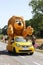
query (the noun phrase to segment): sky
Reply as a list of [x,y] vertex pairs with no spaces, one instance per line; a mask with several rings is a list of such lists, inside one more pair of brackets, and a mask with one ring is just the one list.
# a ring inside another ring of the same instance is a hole
[[24,20],[28,20],[32,18],[32,12],[31,14],[32,8],[28,5],[31,0],[0,0],[0,28],[2,28],[6,25],[8,24],[8,19],[9,21],[10,17],[15,16],[23,16]]

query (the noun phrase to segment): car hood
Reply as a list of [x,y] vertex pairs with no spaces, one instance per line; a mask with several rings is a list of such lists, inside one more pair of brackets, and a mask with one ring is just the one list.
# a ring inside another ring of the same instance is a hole
[[33,43],[29,41],[27,42],[15,42],[16,44],[23,45],[31,45]]

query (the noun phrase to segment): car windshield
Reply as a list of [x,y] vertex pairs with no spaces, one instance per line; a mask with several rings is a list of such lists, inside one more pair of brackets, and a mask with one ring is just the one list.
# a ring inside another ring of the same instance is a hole
[[14,41],[19,42],[25,42],[27,41],[23,38],[22,37],[18,38],[20,37],[14,39],[16,40]]

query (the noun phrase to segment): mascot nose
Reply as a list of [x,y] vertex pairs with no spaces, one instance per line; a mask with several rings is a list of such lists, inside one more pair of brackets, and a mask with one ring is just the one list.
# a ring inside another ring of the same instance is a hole
[[18,24],[19,25],[21,25],[20,21]]

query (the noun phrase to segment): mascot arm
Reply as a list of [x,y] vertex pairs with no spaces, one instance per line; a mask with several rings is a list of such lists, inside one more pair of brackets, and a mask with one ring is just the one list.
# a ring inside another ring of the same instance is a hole
[[30,36],[33,34],[34,30],[31,26],[28,26],[27,29],[27,35],[31,35]]
[[22,34],[24,38],[27,36],[27,32],[26,29],[25,29]]
[[8,26],[7,33],[10,37],[11,36],[13,35],[13,28],[11,24]]
[[28,35],[32,36],[30,35],[32,35],[34,31],[32,27],[30,26],[28,26],[27,29],[24,30],[22,34],[24,38]]

